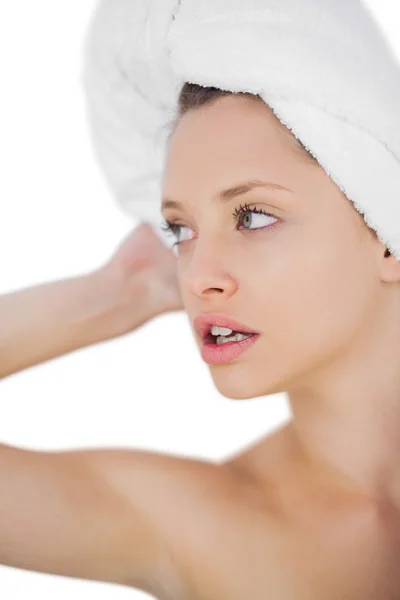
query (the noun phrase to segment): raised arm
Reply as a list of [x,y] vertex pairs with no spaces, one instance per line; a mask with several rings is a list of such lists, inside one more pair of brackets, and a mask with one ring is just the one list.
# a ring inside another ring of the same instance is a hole
[[92,273],[48,283],[0,296],[0,379],[32,366],[81,348],[123,335],[132,331],[158,314],[182,308],[175,272],[175,259],[171,251],[166,248],[146,223],[138,227],[127,237],[107,264]]
[[[103,272],[96,273],[40,285],[1,296],[0,301],[0,379],[24,369],[108,338],[114,330],[113,311],[116,307],[117,299],[114,285],[107,285]],[[138,307],[142,305],[141,292],[138,291]]]
[[184,513],[194,509],[193,496],[201,497],[200,491],[207,486],[199,482],[204,475],[217,483],[222,477],[216,472],[220,467],[195,460],[143,451],[117,449],[105,450],[100,449],[48,452],[33,451],[0,444],[0,564],[16,568],[71,577],[110,582],[135,588],[164,598],[164,593],[177,595],[182,584],[179,564],[175,560],[174,548],[178,543]]

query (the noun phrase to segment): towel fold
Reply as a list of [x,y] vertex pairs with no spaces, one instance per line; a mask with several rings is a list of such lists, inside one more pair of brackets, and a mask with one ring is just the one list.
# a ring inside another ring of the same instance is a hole
[[303,144],[364,217],[368,226],[375,230],[379,239],[400,261],[400,68],[392,49],[367,7],[359,0],[99,0],[95,8],[84,42],[81,82],[85,93],[87,113],[95,154],[118,205],[129,215],[159,226],[163,220],[161,214],[162,181],[169,134],[176,115],[179,92],[185,81],[236,92],[259,94],[279,119]]

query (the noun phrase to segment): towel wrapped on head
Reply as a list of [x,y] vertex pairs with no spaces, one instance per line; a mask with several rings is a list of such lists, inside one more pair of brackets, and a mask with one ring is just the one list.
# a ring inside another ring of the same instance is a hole
[[360,0],[98,0],[86,35],[81,80],[85,93],[87,112],[95,154],[116,200],[125,213],[153,224],[157,231],[162,221],[161,208],[162,183],[168,140],[177,115],[179,94],[185,82],[258,95],[268,104],[281,123],[292,132],[354,205],[390,252],[400,259],[400,68],[392,49],[374,19]]

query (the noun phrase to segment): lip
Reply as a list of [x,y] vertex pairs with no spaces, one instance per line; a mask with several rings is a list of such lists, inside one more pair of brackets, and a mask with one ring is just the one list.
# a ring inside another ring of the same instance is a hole
[[196,332],[201,337],[204,342],[212,326],[216,326],[229,328],[233,330],[245,333],[258,334],[257,337],[261,333],[256,330],[252,329],[246,325],[235,320],[221,313],[209,313],[200,315],[193,320],[193,324]]
[[204,341],[201,350],[202,359],[207,363],[211,365],[222,364],[226,364],[231,362],[238,358],[255,343],[260,336],[259,334],[256,334],[251,337],[238,342],[229,342],[219,345],[210,342]]

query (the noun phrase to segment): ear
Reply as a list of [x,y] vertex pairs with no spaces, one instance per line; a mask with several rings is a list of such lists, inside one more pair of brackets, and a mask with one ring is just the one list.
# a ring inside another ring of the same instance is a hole
[[383,281],[390,283],[400,283],[400,260],[386,248],[383,255],[382,274]]

